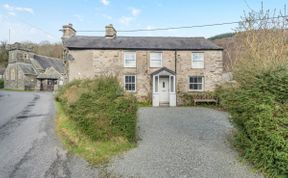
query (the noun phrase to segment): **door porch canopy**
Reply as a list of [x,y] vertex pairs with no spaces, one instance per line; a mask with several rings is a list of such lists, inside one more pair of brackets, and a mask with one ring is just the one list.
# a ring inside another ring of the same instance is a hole
[[169,88],[169,106],[176,106],[176,101],[175,82],[175,72],[165,67],[163,67],[158,70],[151,73],[151,76],[153,80],[152,84],[153,90],[153,96],[152,100],[153,106],[160,106],[161,101],[159,96],[161,91],[159,89],[159,81],[160,77],[167,77],[169,81],[168,90]]

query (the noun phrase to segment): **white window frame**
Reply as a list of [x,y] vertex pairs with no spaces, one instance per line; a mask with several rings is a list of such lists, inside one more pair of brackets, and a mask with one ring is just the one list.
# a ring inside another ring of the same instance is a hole
[[[135,68],[137,65],[137,59],[136,52],[134,51],[124,51],[123,58],[124,63],[124,67],[126,67]],[[135,60],[135,65],[131,66],[126,64],[126,54],[128,54],[129,52],[130,54],[133,53]]]
[[[137,90],[137,76],[135,75],[124,75],[124,90],[128,92],[136,92]],[[126,83],[126,76],[134,76],[135,78],[135,83],[129,82],[130,83]],[[135,89],[133,90],[127,90],[126,88],[126,84],[135,84]]]
[[[204,76],[196,75],[192,75],[194,76],[189,76],[188,79],[188,90],[191,91],[201,92],[205,90],[204,89],[205,85],[204,87],[205,81],[204,83],[205,77]],[[201,77],[202,79],[202,84],[201,82],[202,88],[203,89],[192,89],[190,88],[190,84],[200,84],[201,83],[192,83],[194,82],[191,83],[190,80],[191,77]]]
[[[149,59],[150,67],[162,67],[163,63],[163,53],[162,52],[158,52],[154,51],[156,52],[150,52],[149,57]],[[160,63],[162,64],[158,65],[152,65],[151,58],[151,54],[152,54],[155,53],[160,54],[161,58],[159,59],[161,60]]]
[[[205,57],[204,52],[192,52],[191,55],[191,67],[194,69],[204,69],[205,65]],[[193,56],[195,55],[193,54],[201,54],[203,56],[203,60],[201,61],[193,61],[195,60]],[[199,66],[198,66],[200,62],[201,63],[203,64]]]

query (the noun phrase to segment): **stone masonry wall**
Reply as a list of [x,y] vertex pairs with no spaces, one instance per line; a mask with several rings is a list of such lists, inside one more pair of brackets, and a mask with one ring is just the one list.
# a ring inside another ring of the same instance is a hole
[[[11,89],[17,89],[24,90],[24,80],[21,80],[21,78],[24,78],[24,75],[22,71],[20,70],[18,70],[17,64],[13,63],[15,64],[9,64],[6,69],[5,71],[4,78],[4,88]],[[12,73],[13,69],[15,73],[15,79],[12,78]]]
[[[69,75],[69,81],[76,79],[92,78],[96,76],[105,75],[113,75],[118,77],[120,83],[123,85],[124,79],[124,75],[136,75],[136,95],[139,100],[151,100],[152,96],[152,79],[150,74],[161,68],[150,67],[150,58],[149,54],[154,51],[136,51],[136,58],[137,64],[135,68],[130,68],[124,67],[124,58],[123,56],[125,51],[121,50],[73,50],[68,52],[74,59],[69,61],[68,67]],[[216,85],[222,81],[222,73],[223,69],[222,56],[222,51],[203,51],[205,64],[204,69],[192,69],[191,64],[191,59],[192,51],[177,51],[176,55],[177,57],[177,70],[176,83],[177,93],[189,92],[188,83],[188,77],[192,75],[200,75],[205,77],[204,91],[213,91]],[[162,51],[162,66],[174,71],[175,71],[175,51]]]
[[[24,73],[18,68],[16,63],[11,63],[13,64],[9,64],[6,69],[4,75],[4,88],[11,89],[25,90],[25,88],[29,87],[30,89],[34,89],[36,85],[36,76],[30,75],[24,75]],[[15,78],[13,81],[11,74],[12,70],[16,71],[15,72]]]

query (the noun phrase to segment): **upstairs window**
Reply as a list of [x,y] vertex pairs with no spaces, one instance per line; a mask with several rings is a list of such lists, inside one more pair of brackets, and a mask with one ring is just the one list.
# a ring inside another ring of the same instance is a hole
[[150,53],[150,67],[162,67],[162,53],[160,52],[154,52]]
[[192,55],[192,68],[199,69],[204,68],[204,53],[197,52],[193,52]]
[[189,90],[194,91],[203,91],[204,85],[203,87],[204,83],[204,77],[202,76],[190,76],[189,79]]
[[124,67],[136,67],[136,52],[124,52]]
[[136,90],[136,76],[134,75],[125,75],[124,78],[124,82],[125,90],[131,92],[135,92]]

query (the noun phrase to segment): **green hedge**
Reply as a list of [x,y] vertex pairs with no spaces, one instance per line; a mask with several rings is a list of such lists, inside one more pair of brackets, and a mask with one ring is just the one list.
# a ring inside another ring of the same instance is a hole
[[137,109],[137,102],[135,97],[124,93],[116,78],[112,77],[101,77],[93,80],[85,80],[81,81],[79,80],[72,82],[62,88],[58,93],[57,100],[61,102],[68,117],[75,121],[79,127],[79,129],[93,140],[107,140],[119,137],[124,137],[133,143],[135,140],[136,115]]
[[0,88],[4,88],[4,80],[2,79],[0,79]]
[[236,134],[235,144],[243,156],[255,165],[255,167],[267,173],[268,177],[275,177],[277,176],[288,177],[288,69],[283,67],[282,67],[272,71],[268,71],[258,74],[254,80],[241,85],[239,88],[234,88],[222,90],[218,90],[221,101],[221,105],[230,112],[232,120],[236,125],[240,131]]

